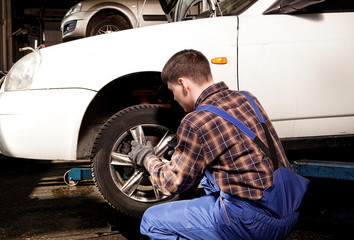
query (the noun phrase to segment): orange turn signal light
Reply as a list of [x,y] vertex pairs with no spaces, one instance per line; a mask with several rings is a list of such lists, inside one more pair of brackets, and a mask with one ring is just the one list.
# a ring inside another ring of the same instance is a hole
[[225,57],[219,57],[211,59],[211,62],[214,64],[227,64],[227,58]]

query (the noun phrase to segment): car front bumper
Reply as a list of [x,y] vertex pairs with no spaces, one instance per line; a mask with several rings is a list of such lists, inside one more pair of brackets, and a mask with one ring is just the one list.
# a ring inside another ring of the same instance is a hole
[[97,92],[85,89],[47,89],[43,90],[36,90],[5,92],[0,93],[0,152],[4,155],[11,157],[50,160],[75,160],[79,132],[83,116],[88,105]]
[[90,19],[92,15],[96,13],[96,11],[92,11],[88,12],[81,12],[75,13],[64,18],[61,23],[61,27],[62,39],[63,41],[80,38],[86,37],[86,31],[89,20]]

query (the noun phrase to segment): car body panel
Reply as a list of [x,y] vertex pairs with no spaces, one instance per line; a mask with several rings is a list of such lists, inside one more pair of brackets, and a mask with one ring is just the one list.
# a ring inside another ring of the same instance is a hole
[[[168,26],[135,29],[87,38],[41,49],[41,63],[34,76],[33,83],[28,91],[3,92],[3,85],[0,94],[0,136],[1,144],[0,149],[2,153],[9,156],[27,158],[73,160],[77,158],[76,154],[80,125],[87,106],[99,90],[115,79],[135,72],[148,71],[160,71],[168,58],[183,47],[198,49],[206,54],[209,58],[222,56],[226,56],[229,60],[229,64],[221,66],[213,66],[213,73],[221,79],[232,74],[233,81],[229,83],[232,87],[236,87],[236,40],[237,20],[236,16],[217,19],[205,19],[193,22],[185,22],[178,24],[172,23]],[[234,34],[229,34],[227,38],[218,38],[225,34],[220,24],[234,30]],[[187,34],[192,38],[178,39],[180,30]],[[199,42],[197,37],[209,38],[211,42]],[[152,33],[153,38],[145,37],[143,44],[138,36],[151,36]],[[165,43],[171,43],[171,37],[175,43],[173,47]],[[26,105],[13,103],[15,98],[17,103],[26,102]],[[124,46],[116,43],[121,42],[127,42]],[[92,61],[88,59],[102,59],[99,61]],[[134,47],[136,51],[129,51]],[[16,126],[21,123],[21,128]],[[91,46],[88,52],[87,46]],[[41,99],[47,99],[43,103]],[[55,107],[51,110],[49,106]],[[62,104],[62,97],[65,101]],[[76,64],[82,62],[86,64]]]
[[[350,66],[354,61],[354,25],[347,22],[354,22],[354,13],[329,13],[327,14],[312,14],[300,16],[292,15],[240,16],[239,45],[239,82],[241,89],[253,89],[254,94],[258,97],[267,110],[276,126],[280,121],[291,121],[285,133],[279,132],[282,137],[294,137],[353,133],[354,124],[347,124],[353,122],[354,112],[354,97],[353,93],[354,85],[354,68]],[[275,101],[281,101],[277,108],[271,107]],[[333,117],[339,122],[335,125]]]
[[83,115],[88,105],[97,92],[83,89],[52,89],[50,90],[17,91],[0,93],[0,133],[1,151],[4,155],[22,158],[42,159],[51,160],[63,159],[68,160],[75,160],[79,131]]
[[[55,88],[85,88],[97,91],[109,82],[119,77],[127,75],[135,72],[152,71],[161,71],[164,64],[172,54],[182,48],[194,48],[199,49],[210,57],[218,57],[220,54],[229,58],[229,64],[221,66],[213,66],[214,75],[220,76],[224,75],[233,77],[233,83],[231,87],[236,88],[236,51],[237,17],[224,17],[226,18],[204,19],[197,21],[165,24],[157,26],[152,26],[148,28],[141,28],[118,32],[107,35],[102,35],[70,42],[47,48],[41,50],[42,62],[31,88],[32,89]],[[235,31],[229,31],[226,35],[224,28],[220,28],[220,24]],[[181,38],[179,32],[183,32],[189,38]],[[200,38],[206,38],[210,40],[201,43]],[[101,59],[98,61],[87,61],[87,59]],[[85,62],[84,66],[76,64]],[[124,44],[119,44],[119,42],[124,42]]]

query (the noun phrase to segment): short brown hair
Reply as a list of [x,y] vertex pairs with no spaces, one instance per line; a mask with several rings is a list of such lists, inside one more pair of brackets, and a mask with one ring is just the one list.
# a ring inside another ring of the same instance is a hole
[[161,76],[163,83],[167,84],[167,82],[177,82],[178,78],[182,77],[186,77],[197,83],[205,82],[211,79],[212,77],[210,65],[207,59],[201,52],[195,50],[189,49],[191,50],[183,50],[173,55],[167,62],[164,67],[162,71]]

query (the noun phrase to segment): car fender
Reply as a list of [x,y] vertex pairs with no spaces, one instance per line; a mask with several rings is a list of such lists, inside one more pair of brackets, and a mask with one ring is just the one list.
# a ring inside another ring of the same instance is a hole
[[[226,17],[158,25],[76,40],[46,48],[40,50],[41,62],[34,75],[29,89],[21,91],[4,92],[0,93],[0,98],[3,105],[0,109],[0,139],[2,143],[0,151],[8,156],[43,159],[50,159],[73,160],[77,158],[79,132],[86,110],[98,92],[110,83],[116,80],[135,73],[160,72],[169,58],[178,51],[185,49],[196,49],[201,51],[209,58],[224,57],[228,58],[228,63],[223,65],[212,65],[212,70],[217,82],[227,80],[228,85],[233,88],[237,87],[236,55],[237,17]],[[177,32],[185,32],[186,36],[180,36]],[[228,31],[220,27],[221,23]],[[209,41],[203,41],[206,37]],[[42,134],[37,136],[38,131]]]
[[87,11],[85,18],[89,21],[97,14],[99,14],[101,11],[112,10],[122,13],[129,21],[131,25],[131,26],[135,27],[137,24],[137,17],[136,19],[137,13],[137,8],[132,7],[128,7],[125,5],[118,3],[113,2],[109,2],[109,4],[106,2],[102,3],[99,3],[90,7]]
[[[157,25],[153,26],[122,31],[110,34],[91,37],[73,41],[46,48],[41,50],[42,62],[33,80],[31,89],[56,88],[83,88],[98,91],[110,82],[118,78],[131,74],[141,72],[160,72],[167,61],[174,53],[181,50],[191,48],[202,51],[209,58],[224,57],[228,58],[228,63],[223,65],[211,65],[216,81],[229,81],[229,87],[237,89],[237,52],[236,48],[237,32],[237,17],[223,17]],[[183,37],[178,33],[184,32]]]

